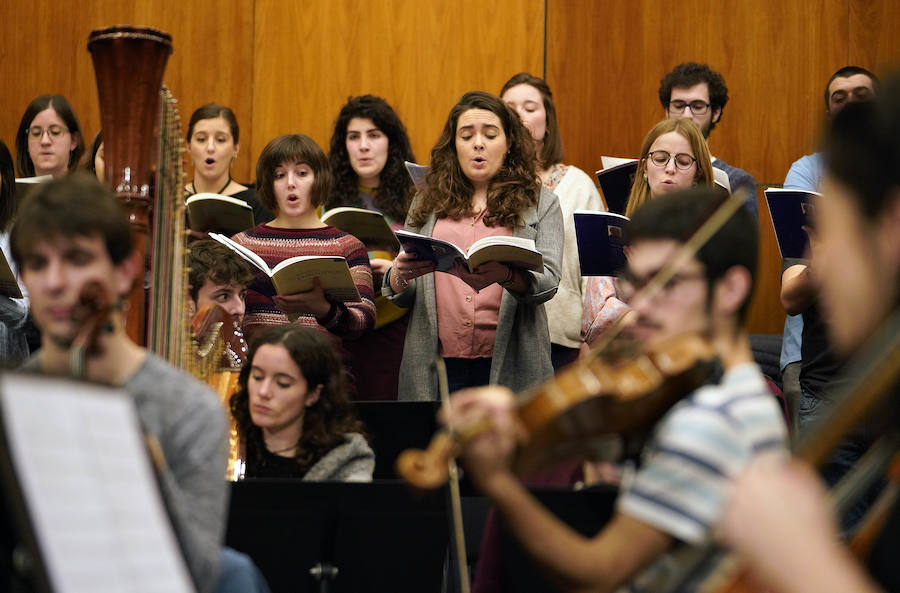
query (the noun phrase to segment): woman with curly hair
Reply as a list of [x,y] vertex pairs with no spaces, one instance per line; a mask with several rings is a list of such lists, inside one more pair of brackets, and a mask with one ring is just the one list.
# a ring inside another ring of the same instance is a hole
[[555,295],[559,281],[563,239],[562,217],[558,199],[542,185],[536,171],[533,139],[516,114],[495,95],[475,90],[465,94],[453,108],[433,152],[425,189],[412,201],[406,225],[409,230],[448,241],[465,250],[477,240],[489,236],[515,236],[533,240],[544,261],[544,270],[536,272],[498,262],[488,262],[470,272],[458,262],[452,273],[435,273],[434,262],[416,259],[416,253],[399,253],[383,283],[396,302],[413,305],[400,373],[399,399],[437,399],[438,381],[430,366],[437,355],[445,360],[451,390],[491,383],[521,391],[552,375],[549,333],[543,303]]
[[[333,189],[325,204],[327,208],[347,206],[381,212],[394,230],[402,229],[414,185],[404,166],[404,161],[415,161],[404,125],[391,107],[384,99],[370,95],[351,97],[340,111],[332,135],[329,156],[333,180]],[[398,307],[381,295],[375,295],[376,317],[374,330],[344,345],[352,361],[356,400],[392,400],[397,398],[399,368],[408,320],[407,309]],[[396,254],[383,251],[369,251],[374,286],[380,286],[384,275]]]
[[371,481],[374,468],[374,454],[363,436],[362,424],[356,419],[347,394],[340,359],[323,333],[312,328],[282,324],[265,330],[252,342],[247,363],[240,373],[239,390],[231,397],[230,406],[240,440],[244,446],[247,478],[300,478],[306,481]]
[[526,128],[532,133],[536,146],[537,168],[543,184],[558,196],[563,214],[565,244],[559,288],[556,296],[546,303],[551,342],[551,350],[554,369],[558,369],[576,359],[581,345],[581,309],[586,281],[581,275],[575,234],[573,213],[579,209],[598,211],[605,208],[592,178],[575,166],[563,164],[562,142],[551,90],[543,79],[524,72],[513,76],[504,84],[500,94],[503,101],[517,112]]

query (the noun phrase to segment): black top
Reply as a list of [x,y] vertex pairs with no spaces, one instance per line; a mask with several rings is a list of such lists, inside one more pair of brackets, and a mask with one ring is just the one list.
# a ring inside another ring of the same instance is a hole
[[274,214],[262,205],[255,197],[255,188],[254,184],[246,184],[248,188],[229,197],[231,197],[245,201],[253,209],[254,220],[257,225],[263,223],[269,222],[275,218]]
[[833,393],[836,383],[835,379],[840,375],[844,362],[836,356],[831,347],[826,331],[826,325],[821,315],[818,302],[811,304],[802,314],[804,323],[802,335],[801,352],[802,360],[800,378],[800,383],[802,391],[820,399],[829,399],[829,393]]
[[307,471],[299,465],[294,457],[286,457],[272,453],[263,447],[261,459],[257,461],[256,447],[251,443],[247,443],[247,462],[245,474],[247,478],[294,478],[301,479]]

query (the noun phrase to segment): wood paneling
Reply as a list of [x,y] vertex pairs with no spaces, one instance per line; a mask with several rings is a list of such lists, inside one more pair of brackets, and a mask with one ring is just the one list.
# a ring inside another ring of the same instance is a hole
[[[677,10],[662,10],[658,2],[639,0],[633,2],[561,0],[548,0],[547,79],[554,91],[568,161],[590,172],[600,167],[600,155],[635,156],[645,134],[654,123],[665,116],[657,95],[661,76],[683,61],[706,62],[725,77],[730,98],[720,123],[710,135],[712,153],[752,173],[759,184],[780,184],[793,160],[813,150],[824,115],[820,90],[831,72],[846,63],[848,52],[848,0],[807,0],[803,2],[777,3],[762,1],[710,3],[704,0],[687,0],[678,4]],[[761,203],[760,275],[749,321],[750,331],[780,333],[784,315],[779,302],[780,264],[765,205]]]
[[900,3],[881,0],[850,0],[849,21],[849,51],[848,64],[859,65],[875,71],[880,74],[900,68],[900,14]]
[[[22,112],[32,99],[41,94],[56,93],[66,96],[72,104],[86,133],[87,144],[101,126],[93,67],[86,45],[90,31],[119,23],[137,24],[156,28],[172,35],[174,50],[167,67],[165,81],[179,101],[184,127],[193,109],[213,100],[231,106],[245,127],[245,141],[249,149],[252,96],[248,88],[252,80],[253,4],[242,0],[194,0],[183,2],[107,0],[73,3],[50,0],[16,1],[4,0],[0,30],[4,41],[0,48],[0,74],[6,84],[0,96],[0,136],[13,151],[14,137]],[[252,158],[243,153],[235,163],[235,178],[248,179]]]
[[[589,172],[598,168],[600,155],[634,156],[646,131],[664,115],[656,95],[660,78],[677,63],[690,60],[707,62],[725,76],[731,98],[710,140],[713,153],[753,174],[759,184],[780,184],[793,159],[814,150],[824,118],[822,86],[833,71],[850,62],[880,71],[900,64],[900,4],[889,0],[802,0],[797,2],[684,0],[674,9],[649,0],[498,0],[490,3],[467,0],[386,0],[375,3],[352,0],[199,0],[98,0],[76,3],[47,0],[0,0],[0,76],[6,84],[0,96],[0,137],[12,148],[19,117],[27,103],[40,93],[57,92],[70,98],[90,139],[99,127],[95,81],[86,43],[90,30],[117,23],[143,24],[171,33],[175,47],[165,80],[180,101],[184,123],[197,106],[213,100],[233,107],[242,126],[242,149],[233,174],[239,180],[252,180],[257,154],[271,137],[288,132],[309,133],[326,151],[337,112],[348,96],[367,93],[383,96],[397,109],[407,126],[417,158],[425,163],[453,102],[463,92],[477,88],[496,92],[509,75],[524,70],[540,75],[546,57],[546,77],[555,94],[567,161]],[[776,249],[764,205],[761,201],[761,274],[749,322],[752,331],[779,332],[782,314],[777,297],[780,276]]]
[[417,160],[428,163],[431,149],[455,100],[466,91],[480,89],[496,92],[510,75],[524,69],[540,73],[543,57],[543,1],[502,0],[489,3],[451,0],[389,0],[364,6],[353,0],[310,0],[296,3],[257,1],[256,6],[256,35],[253,98],[254,155],[258,155],[267,142],[280,133],[306,133],[327,152],[337,113],[349,96],[369,93],[382,96],[394,107],[407,126]]

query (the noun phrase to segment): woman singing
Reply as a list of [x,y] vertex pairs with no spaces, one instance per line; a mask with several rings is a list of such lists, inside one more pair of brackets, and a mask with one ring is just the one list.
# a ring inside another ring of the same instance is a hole
[[431,366],[436,355],[446,361],[451,390],[497,382],[518,392],[552,375],[550,341],[543,303],[555,294],[559,280],[563,240],[562,218],[558,199],[539,182],[532,138],[515,113],[496,96],[475,90],[464,95],[451,111],[443,131],[432,152],[426,188],[414,198],[407,220],[407,229],[448,241],[466,250],[474,241],[489,236],[516,236],[534,240],[537,250],[543,254],[544,271],[536,272],[490,261],[470,272],[458,262],[452,273],[435,273],[432,261],[417,259],[417,254],[400,251],[384,281],[397,302],[413,304],[400,373],[400,399],[437,399],[439,386]]

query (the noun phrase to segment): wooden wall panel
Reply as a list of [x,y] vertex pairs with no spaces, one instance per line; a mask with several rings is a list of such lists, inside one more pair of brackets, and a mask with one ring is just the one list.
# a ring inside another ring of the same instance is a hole
[[[657,92],[661,76],[683,61],[704,61],[723,74],[731,96],[720,123],[709,137],[712,153],[752,173],[759,184],[780,184],[793,160],[813,150],[823,119],[821,88],[831,73],[848,61],[848,0],[811,0],[778,4],[763,0],[711,3],[704,0],[687,0],[679,4],[677,11],[661,10],[657,1],[637,0],[633,2],[562,0],[548,0],[547,80],[554,90],[568,161],[590,172],[600,167],[600,155],[636,156],[643,138],[652,125],[665,116]],[[761,274],[749,321],[750,331],[780,333],[784,315],[777,297],[780,284],[778,255],[765,207],[761,204]]]
[[271,2],[260,0],[256,4],[256,38],[253,95],[253,153],[257,156],[267,142],[278,134],[297,132],[310,135],[326,152],[338,111],[349,96],[369,93],[384,97],[397,110],[408,129],[417,160],[426,164],[452,105],[466,91],[480,89],[496,92],[510,75],[524,69],[540,73],[543,57],[543,1],[501,0],[487,3],[464,0],[386,0],[377,4],[377,10],[353,0],[310,0],[303,2]]
[[[0,28],[4,42],[0,47],[0,75],[6,84],[0,99],[0,136],[12,150],[19,119],[27,104],[39,94],[56,93],[66,96],[73,105],[90,142],[101,125],[93,67],[86,45],[91,30],[120,23],[150,26],[169,33],[173,38],[174,51],[167,66],[165,80],[179,102],[185,128],[193,108],[213,100],[231,106],[245,127],[246,143],[249,149],[252,96],[249,87],[252,81],[253,5],[243,0],[194,0],[183,2],[108,0],[74,3],[40,0],[25,2],[4,0]],[[242,153],[235,164],[235,177],[246,180],[249,176],[251,157]]]
[[900,3],[881,0],[850,0],[849,23],[849,52],[848,63],[863,66],[873,70],[880,74],[898,70],[900,66],[900,38],[897,33],[900,28]]

